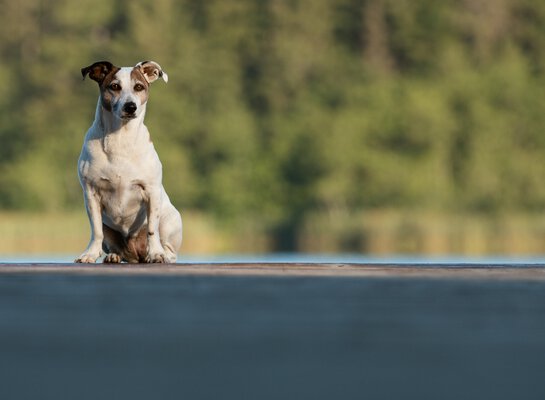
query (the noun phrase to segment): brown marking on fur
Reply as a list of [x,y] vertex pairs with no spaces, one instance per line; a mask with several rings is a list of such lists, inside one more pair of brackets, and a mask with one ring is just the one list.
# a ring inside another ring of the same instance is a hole
[[103,250],[107,253],[115,253],[120,255],[123,261],[131,263],[141,263],[145,262],[147,251],[148,240],[147,237],[147,226],[143,226],[138,233],[134,236],[126,238],[119,232],[103,224],[103,231],[104,235],[103,246]]
[[125,241],[121,233],[115,230],[104,224],[102,226],[104,236],[103,243],[103,251],[107,253],[116,253],[121,255],[124,247],[125,247]]
[[105,110],[112,112],[112,102],[115,97],[115,92],[109,87],[115,79],[116,74],[120,69],[119,67],[111,72],[105,77],[100,85],[101,93],[101,103]]
[[88,74],[90,79],[94,80],[100,85],[102,85],[105,79],[112,74],[115,75],[116,72],[120,70],[120,68],[115,66],[111,63],[107,61],[98,61],[87,67],[82,68],[81,72],[84,79]]
[[113,94],[109,89],[110,84],[114,79],[116,74],[121,68],[115,66],[107,61],[99,61],[87,67],[80,69],[84,80],[86,75],[89,75],[89,78],[96,81],[99,85],[101,92],[101,105],[108,111],[112,112],[112,104]]
[[148,241],[146,233],[148,227],[144,226],[135,236],[128,239],[126,247],[126,251],[140,263],[145,262],[146,257],[147,253]]
[[133,85],[133,89],[138,84],[143,85],[144,89],[140,91],[135,91],[136,95],[140,98],[140,104],[144,104],[148,100],[148,96],[149,84],[144,75],[139,68],[133,68],[130,75],[131,79],[131,85]]
[[141,70],[138,68],[133,68],[131,72],[131,80],[134,81],[138,82],[145,86],[145,90],[149,88],[149,84]]
[[141,63],[140,62],[140,68],[143,74],[148,82],[151,83],[160,78],[163,76],[163,72],[158,66],[155,62],[149,61],[145,61]]

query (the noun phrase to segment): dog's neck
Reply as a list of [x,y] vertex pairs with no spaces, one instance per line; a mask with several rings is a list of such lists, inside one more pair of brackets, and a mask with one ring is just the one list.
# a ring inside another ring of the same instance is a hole
[[115,117],[112,112],[105,109],[102,105],[99,98],[95,116],[95,124],[98,129],[96,131],[100,133],[103,149],[106,154],[125,153],[132,148],[139,139],[148,139],[144,137],[149,135],[144,125],[145,105],[143,105],[144,108],[138,117],[129,120],[125,120]]

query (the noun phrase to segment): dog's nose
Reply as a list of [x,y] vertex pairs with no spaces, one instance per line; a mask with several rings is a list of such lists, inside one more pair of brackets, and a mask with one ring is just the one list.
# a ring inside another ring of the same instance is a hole
[[124,112],[130,114],[134,114],[137,109],[137,105],[133,102],[128,102],[124,104],[123,109]]

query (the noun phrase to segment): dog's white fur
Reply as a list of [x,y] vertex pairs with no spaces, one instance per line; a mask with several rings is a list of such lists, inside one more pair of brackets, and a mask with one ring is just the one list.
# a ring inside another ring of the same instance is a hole
[[106,251],[104,262],[115,263],[123,261],[132,262],[174,262],[182,240],[182,222],[180,214],[171,203],[162,185],[162,165],[151,141],[147,127],[143,124],[146,108],[149,85],[160,77],[167,81],[168,77],[157,63],[149,61],[139,63],[134,67],[117,68],[105,60],[82,69],[82,74],[98,82],[100,91],[94,122],[86,134],[78,164],[78,175],[83,189],[85,204],[91,227],[91,238],[87,248],[75,261],[81,263],[94,263]]

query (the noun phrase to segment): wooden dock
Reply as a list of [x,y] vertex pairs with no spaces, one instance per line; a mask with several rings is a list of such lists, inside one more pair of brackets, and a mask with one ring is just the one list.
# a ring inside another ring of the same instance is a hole
[[424,264],[236,264],[114,265],[33,264],[0,264],[0,399],[108,399],[444,399],[545,399],[545,264],[446,265]]
[[322,277],[361,277],[422,278],[449,279],[520,280],[528,280],[539,281],[545,280],[545,264],[406,264],[398,264],[378,263],[372,264],[350,263],[190,263],[168,264],[103,264],[11,263],[0,263],[0,274],[29,273],[36,274],[118,275],[217,276],[280,276],[291,277],[295,276]]

